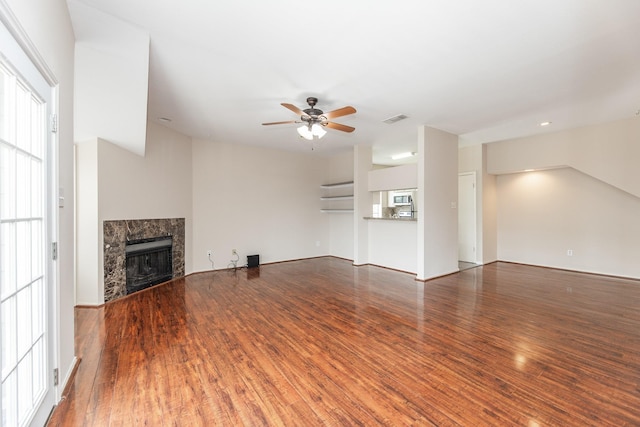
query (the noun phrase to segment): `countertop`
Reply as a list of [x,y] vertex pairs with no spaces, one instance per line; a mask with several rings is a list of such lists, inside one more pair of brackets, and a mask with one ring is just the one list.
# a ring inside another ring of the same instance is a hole
[[363,217],[363,219],[368,220],[381,220],[396,221],[409,222],[413,221],[413,222],[417,221],[417,218],[407,217],[400,217],[396,218],[390,217]]

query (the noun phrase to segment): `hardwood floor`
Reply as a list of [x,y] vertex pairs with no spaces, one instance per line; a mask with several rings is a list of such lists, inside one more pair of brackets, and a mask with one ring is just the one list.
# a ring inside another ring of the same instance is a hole
[[331,257],[262,266],[258,269],[201,273],[162,285],[95,309],[76,309],[77,353],[83,359],[67,396],[55,410],[49,426],[104,426],[281,425],[285,426],[342,425],[420,425],[623,426],[640,425],[640,282],[498,262],[423,283],[415,281],[412,275],[370,266],[354,267],[347,261]]

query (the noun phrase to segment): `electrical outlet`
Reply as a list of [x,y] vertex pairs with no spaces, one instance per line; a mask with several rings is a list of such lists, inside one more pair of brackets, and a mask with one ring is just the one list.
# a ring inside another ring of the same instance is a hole
[[212,254],[212,251],[211,250],[207,250],[207,255],[209,258]]
[[567,250],[567,256],[573,256],[573,251],[574,250],[571,249]]
[[232,249],[231,253],[233,254],[231,255],[238,255],[237,252],[237,250],[236,249]]

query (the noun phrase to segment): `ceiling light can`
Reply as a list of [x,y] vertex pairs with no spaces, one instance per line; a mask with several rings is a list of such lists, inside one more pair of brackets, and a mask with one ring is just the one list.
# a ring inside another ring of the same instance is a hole
[[401,153],[393,155],[391,157],[392,160],[398,160],[408,158],[413,156],[417,153],[413,152],[403,152],[405,153]]

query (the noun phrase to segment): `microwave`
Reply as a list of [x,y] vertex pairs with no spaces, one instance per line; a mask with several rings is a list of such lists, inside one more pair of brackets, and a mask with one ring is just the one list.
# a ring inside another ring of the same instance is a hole
[[393,195],[393,205],[396,206],[410,206],[412,201],[412,198],[410,194],[397,194]]

